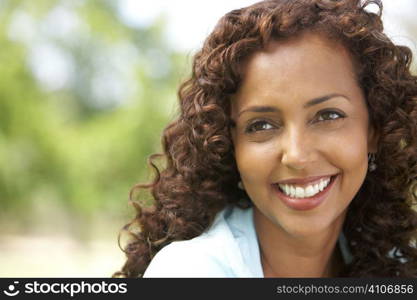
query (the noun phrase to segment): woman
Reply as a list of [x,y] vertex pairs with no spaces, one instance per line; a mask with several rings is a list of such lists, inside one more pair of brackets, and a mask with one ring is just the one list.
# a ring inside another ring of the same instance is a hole
[[[416,248],[417,216],[412,207],[416,200],[417,156],[417,77],[410,74],[411,51],[406,47],[394,45],[383,33],[380,1],[340,0],[270,0],[228,13],[220,21],[194,59],[192,77],[181,86],[179,94],[181,115],[165,129],[163,136],[163,153],[150,158],[164,157],[167,166],[161,171],[150,161],[157,174],[150,185],[138,185],[134,189],[149,188],[155,201],[149,206],[136,204],[137,216],[126,228],[133,238],[125,249],[127,261],[121,271],[113,276],[136,277],[318,277],[362,276],[411,277],[417,276],[417,252]],[[364,10],[370,3],[379,6],[379,15]],[[139,225],[140,230],[135,234],[133,225]]]

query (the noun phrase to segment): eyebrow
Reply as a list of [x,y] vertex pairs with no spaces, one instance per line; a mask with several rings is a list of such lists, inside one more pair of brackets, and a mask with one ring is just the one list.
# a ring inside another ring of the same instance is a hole
[[[303,105],[303,108],[308,108],[315,105],[322,103],[329,100],[333,98],[340,97],[344,98],[350,101],[350,100],[347,96],[340,94],[333,93],[333,94],[326,95],[309,100],[308,102]],[[259,113],[272,112],[276,112],[280,111],[279,109],[273,106],[252,106],[248,108],[239,112],[238,117],[245,112],[255,112]]]

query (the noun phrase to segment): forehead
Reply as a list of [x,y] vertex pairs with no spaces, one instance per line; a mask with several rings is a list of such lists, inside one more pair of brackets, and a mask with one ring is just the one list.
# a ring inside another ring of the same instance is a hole
[[273,41],[264,50],[257,52],[248,59],[244,67],[243,80],[236,96],[241,104],[248,99],[253,100],[263,96],[268,97],[272,96],[293,97],[301,96],[310,97],[320,96],[324,93],[343,92],[347,93],[357,85],[353,62],[350,53],[340,43],[331,41],[319,34],[307,33],[295,38],[283,41]]

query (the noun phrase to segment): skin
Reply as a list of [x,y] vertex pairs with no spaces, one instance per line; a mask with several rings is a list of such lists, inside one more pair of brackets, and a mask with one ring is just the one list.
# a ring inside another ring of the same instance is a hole
[[[236,124],[231,130],[237,164],[245,190],[254,204],[254,222],[260,247],[261,259],[265,277],[325,277],[334,275],[342,261],[336,245],[349,205],[365,179],[368,166],[368,152],[376,152],[377,137],[370,125],[364,95],[356,80],[352,58],[343,46],[314,33],[306,33],[294,39],[271,42],[265,50],[256,53],[248,59],[244,67],[243,81],[238,91],[232,98],[231,117]],[[278,198],[271,184],[287,179],[339,174],[325,201],[313,209],[304,211],[295,210],[288,207]],[[321,103],[305,107],[306,103],[316,97],[339,94]],[[254,106],[267,106],[276,111],[262,112],[250,111]]]

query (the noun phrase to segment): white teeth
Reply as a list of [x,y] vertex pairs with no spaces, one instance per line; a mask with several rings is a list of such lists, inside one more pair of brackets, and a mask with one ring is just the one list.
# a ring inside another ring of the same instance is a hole
[[296,187],[296,195],[294,195],[298,198],[304,198],[304,189],[300,187]]
[[306,197],[310,197],[314,195],[315,193],[316,195],[315,190],[311,184],[310,186],[308,186],[305,190],[305,195]]
[[289,195],[290,193],[290,187],[288,185],[284,185],[285,189],[284,189],[286,194]]
[[279,186],[284,193],[289,196],[295,198],[300,198],[311,197],[324,190],[330,182],[330,177],[325,179],[321,179],[320,182],[312,185],[309,185],[305,187],[296,186],[289,184],[279,184]]
[[289,186],[290,188],[290,195],[293,197],[295,197],[296,191],[295,192],[295,187],[293,186]]
[[322,191],[324,187],[324,182],[321,180],[319,184],[319,190]]

